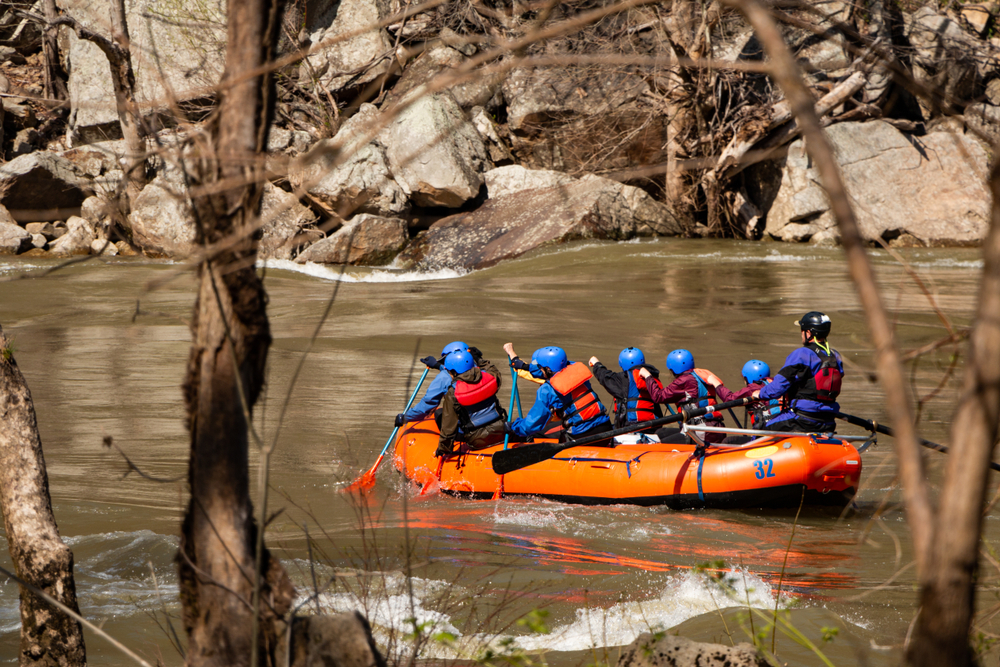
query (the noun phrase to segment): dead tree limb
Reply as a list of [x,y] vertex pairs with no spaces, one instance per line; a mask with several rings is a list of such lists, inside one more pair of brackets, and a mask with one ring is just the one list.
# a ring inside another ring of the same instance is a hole
[[270,336],[264,287],[255,270],[258,233],[245,233],[258,225],[264,152],[274,101],[273,79],[267,71],[277,44],[281,0],[251,0],[229,3],[226,66],[222,80],[219,107],[209,123],[209,131],[195,140],[197,164],[191,177],[197,195],[194,200],[198,244],[208,248],[226,239],[238,239],[224,250],[208,255],[199,267],[200,284],[192,322],[193,339],[184,389],[191,442],[189,476],[191,499],[182,528],[180,584],[185,626],[189,639],[187,665],[225,666],[277,664],[274,653],[278,634],[276,623],[289,610],[295,591],[281,564],[264,549],[256,554],[257,526],[249,494],[248,436],[253,407],[262,388]]
[[[0,502],[9,549],[17,576],[79,614],[73,574],[73,553],[60,537],[52,510],[44,459],[31,394],[13,356],[11,344],[0,329]],[[24,666],[86,665],[86,654],[81,625],[77,620],[54,608],[23,585],[20,590],[21,639],[19,663]]]
[[772,75],[782,90],[805,139],[807,151],[815,163],[838,225],[851,277],[859,294],[876,350],[876,367],[885,393],[887,410],[896,428],[895,443],[908,519],[914,543],[918,571],[925,574],[931,545],[933,513],[923,471],[923,466],[908,390],[893,333],[840,171],[831,146],[822,130],[812,97],[801,76],[797,63],[784,42],[773,18],[758,0],[726,0],[727,4],[742,11],[755,31],[772,63]]
[[46,23],[43,32],[43,45],[45,85],[45,94],[48,99],[67,100],[68,96],[65,73],[60,62],[58,43],[58,29],[54,22],[58,15],[58,11],[55,0],[43,0],[42,6]]

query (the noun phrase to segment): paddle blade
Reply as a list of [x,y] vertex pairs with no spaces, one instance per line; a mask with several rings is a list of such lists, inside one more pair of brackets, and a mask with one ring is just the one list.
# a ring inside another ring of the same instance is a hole
[[501,500],[503,493],[503,476],[499,476],[498,483],[491,500],[496,501]]
[[371,490],[375,484],[375,471],[373,468],[362,475],[350,485],[342,490],[343,492],[356,493],[365,493]]
[[549,459],[567,447],[549,443],[542,443],[534,445],[509,449],[495,452],[492,457],[492,468],[496,474],[503,475]]

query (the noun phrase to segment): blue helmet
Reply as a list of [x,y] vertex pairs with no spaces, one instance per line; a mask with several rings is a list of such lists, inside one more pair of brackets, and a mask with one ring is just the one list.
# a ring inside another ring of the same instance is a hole
[[760,360],[752,359],[744,364],[741,372],[743,377],[748,385],[754,383],[763,381],[765,378],[770,376],[770,370],[768,364]]
[[568,365],[568,359],[566,353],[562,348],[554,346],[549,346],[537,350],[533,356],[533,360],[539,367],[546,368],[552,373],[557,373],[563,369]]
[[677,349],[668,354],[666,361],[667,368],[676,375],[692,370],[694,367],[694,361],[692,353],[685,349]]
[[633,347],[628,347],[621,352],[618,358],[619,364],[623,371],[629,371],[641,365],[645,364],[644,354],[640,349]]
[[447,355],[444,362],[445,369],[459,375],[473,368],[476,364],[472,354],[466,350],[456,350]]
[[442,350],[442,357],[445,357],[449,355],[453,352],[460,351],[465,351],[469,349],[469,346],[464,342],[459,341],[455,341],[446,345]]

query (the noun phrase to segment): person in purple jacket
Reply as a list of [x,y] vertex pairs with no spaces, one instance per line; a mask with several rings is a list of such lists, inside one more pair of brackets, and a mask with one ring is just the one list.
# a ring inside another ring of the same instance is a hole
[[[716,392],[720,401],[727,402],[751,397],[754,392],[763,388],[772,382],[769,365],[765,362],[755,359],[751,359],[744,364],[741,373],[746,386],[736,391],[731,391],[722,384],[716,386]],[[768,401],[757,401],[746,406],[747,419],[745,425],[755,429],[762,429],[765,423],[782,412],[782,401],[778,399],[772,399]]]
[[[687,406],[704,407],[716,404],[716,386],[721,385],[721,381],[715,374],[703,369],[696,368],[692,353],[684,348],[672,351],[667,357],[666,365],[674,376],[673,381],[665,388],[646,368],[642,368],[639,374],[645,381],[648,392],[655,403],[676,404],[680,409]],[[691,444],[691,440],[678,428],[666,427],[658,430],[657,435],[661,442]],[[707,418],[699,417],[688,423],[706,425],[716,427],[724,427],[726,422],[721,418],[711,417]],[[704,438],[705,442],[714,443],[721,442],[726,436],[722,433],[706,433]]]
[[839,395],[844,371],[841,355],[829,346],[827,339],[832,327],[831,319],[821,312],[811,311],[795,323],[800,327],[803,346],[793,351],[786,359],[784,365],[770,384],[752,393],[752,398],[770,400],[784,397],[789,408],[764,424],[766,430],[833,433],[836,427],[835,418],[840,408],[836,400]]

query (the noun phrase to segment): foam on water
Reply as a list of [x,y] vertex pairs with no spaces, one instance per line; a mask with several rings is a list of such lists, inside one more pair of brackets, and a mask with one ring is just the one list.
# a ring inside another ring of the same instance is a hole
[[469,273],[453,269],[442,269],[434,271],[409,271],[395,270],[391,268],[365,271],[333,269],[325,265],[308,262],[301,264],[288,260],[269,259],[257,262],[258,268],[266,268],[270,270],[283,270],[302,274],[328,281],[341,281],[347,283],[376,283],[413,282],[451,279],[460,277]]
[[[415,622],[426,636],[445,632],[455,637],[453,642],[432,641],[421,647],[419,657],[425,659],[451,659],[472,657],[487,648],[500,652],[515,646],[527,651],[549,650],[572,651],[630,644],[640,633],[668,629],[694,617],[726,608],[751,606],[760,609],[774,609],[775,598],[770,586],[753,572],[734,568],[723,573],[688,572],[667,578],[657,598],[625,601],[607,608],[583,607],[576,610],[574,620],[555,627],[547,634],[514,635],[485,633],[462,635],[451,616],[434,608],[434,601],[445,597],[454,600],[469,596],[458,584],[413,578],[413,601],[400,583],[406,580],[400,575],[391,578],[384,595],[363,601],[351,593],[321,594],[320,603],[327,611],[344,612],[362,608],[370,620],[376,641],[383,646],[393,645],[400,652],[411,650],[400,638],[412,634]],[[786,608],[790,599],[783,594],[779,607]]]

